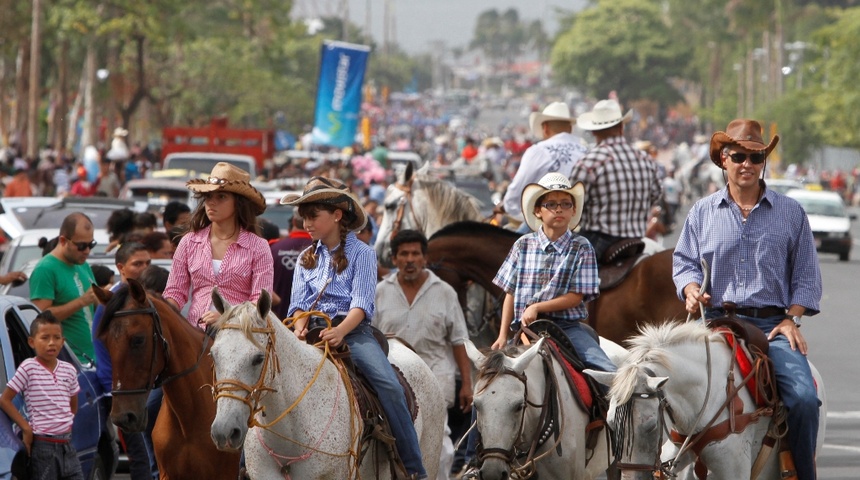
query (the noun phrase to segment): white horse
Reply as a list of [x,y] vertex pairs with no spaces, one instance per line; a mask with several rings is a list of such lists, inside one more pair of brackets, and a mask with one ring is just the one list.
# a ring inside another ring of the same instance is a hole
[[451,183],[431,176],[426,173],[426,166],[415,172],[411,163],[398,173],[396,182],[388,187],[383,204],[384,208],[383,218],[379,226],[375,248],[379,260],[384,264],[390,264],[390,240],[399,230],[412,229],[420,231],[428,238],[445,226],[458,221],[471,220],[480,221],[482,217],[480,211],[481,204],[476,198],[457,188]]
[[685,199],[687,204],[691,204],[699,199],[712,193],[725,186],[726,181],[722,169],[712,162],[709,157],[697,159],[692,159],[687,162],[680,165],[675,175],[677,179],[681,182]]
[[[688,450],[679,453],[679,447],[669,442],[664,443],[672,429],[695,442],[696,435],[705,430],[707,434],[718,431],[704,426],[718,426],[730,417],[725,405],[732,404],[736,433],[729,433],[721,439],[716,436],[709,442],[702,442],[700,458],[709,472],[708,479],[726,480],[753,477],[753,466],[759,459],[760,479],[779,479],[778,448],[766,447],[759,458],[763,440],[772,423],[771,410],[757,406],[747,388],[743,385],[744,379],[738,370],[731,349],[722,335],[697,322],[642,326],[642,334],[627,341],[631,346],[629,356],[616,374],[586,370],[593,378],[611,387],[608,419],[618,436],[619,464],[625,478],[651,479],[654,471],[687,468],[686,475],[692,478],[692,463],[697,458]],[[826,401],[823,381],[814,366],[810,363],[822,404],[817,442],[819,450],[825,437]],[[742,405],[728,397],[728,387],[737,393]],[[741,432],[739,427],[748,420],[748,424]]]
[[[234,450],[244,447],[248,474],[251,478],[266,479],[286,478],[339,480],[358,478],[391,478],[386,450],[374,440],[358,465],[362,419],[357,411],[350,387],[344,383],[343,372],[317,348],[299,340],[270,312],[271,300],[267,292],[263,292],[256,306],[248,301],[232,307],[213,289],[213,303],[222,314],[212,351],[215,366],[217,415],[211,427],[212,438],[219,449]],[[401,370],[412,387],[419,407],[415,424],[425,468],[430,478],[437,477],[445,414],[442,393],[431,370],[414,352],[398,341],[392,340],[389,344],[389,359]]]
[[[469,341],[465,343],[467,355],[479,371],[475,384],[474,407],[477,411],[477,425],[482,441],[480,478],[484,480],[521,479],[535,475],[539,478],[592,479],[607,469],[609,460],[606,438],[599,438],[593,450],[586,449],[586,429],[590,416],[577,404],[564,378],[563,367],[553,358],[544,352],[544,338],[537,342],[528,348],[497,350],[484,355]],[[621,362],[627,352],[616,344],[601,338],[601,345],[613,361]],[[544,415],[544,407],[555,400],[558,406],[557,425],[550,425]],[[550,367],[553,378],[547,378],[545,367]],[[553,426],[558,428],[558,439],[553,432]],[[535,361],[535,357],[541,357],[543,361]],[[547,391],[556,397],[551,399]]]

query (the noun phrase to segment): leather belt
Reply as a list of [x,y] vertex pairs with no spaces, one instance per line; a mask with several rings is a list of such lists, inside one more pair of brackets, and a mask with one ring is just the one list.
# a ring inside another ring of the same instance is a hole
[[65,434],[63,435],[34,435],[34,439],[37,440],[51,443],[64,444],[69,443],[71,439],[71,434]]
[[[772,306],[766,307],[738,307],[734,309],[734,313],[738,315],[756,318],[767,318],[779,315],[786,315],[786,309],[784,308]],[[715,311],[722,313],[726,313],[726,310],[721,308],[716,308]]]

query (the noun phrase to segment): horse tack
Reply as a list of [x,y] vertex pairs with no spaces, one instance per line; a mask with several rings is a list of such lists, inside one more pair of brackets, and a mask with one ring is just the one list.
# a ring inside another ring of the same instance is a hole
[[[148,394],[153,390],[159,388],[168,383],[191,373],[197,369],[208,344],[209,336],[204,334],[203,344],[197,359],[193,365],[174,375],[167,377],[163,377],[168,367],[170,360],[170,350],[169,345],[163,333],[163,329],[160,317],[151,299],[147,298],[148,307],[116,311],[111,318],[139,315],[149,315],[153,321],[153,345],[151,359],[149,380],[146,387],[141,389],[121,390],[121,384],[117,383],[117,388],[111,391],[112,396]],[[161,371],[153,377],[153,373],[157,360],[156,345],[160,340],[165,359]]]
[[414,229],[421,231],[423,231],[424,227],[421,227],[415,214],[415,210],[412,205],[412,186],[415,178],[411,178],[404,184],[395,183],[393,186],[404,193],[404,195],[398,202],[398,208],[392,224],[392,229],[388,239],[393,239],[400,230],[407,205],[409,206],[409,211],[415,225]]

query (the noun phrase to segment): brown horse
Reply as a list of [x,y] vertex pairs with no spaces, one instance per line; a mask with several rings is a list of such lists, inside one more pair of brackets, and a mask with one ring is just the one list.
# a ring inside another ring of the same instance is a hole
[[131,280],[114,293],[93,286],[96,296],[105,306],[104,316],[96,334],[110,352],[114,387],[111,421],[127,431],[142,431],[146,424],[146,402],[150,392],[160,386],[163,390],[163,402],[152,434],[153,446],[162,479],[202,478],[237,479],[239,472],[239,454],[218,451],[210,436],[210,427],[217,411],[209,385],[212,379],[213,363],[209,351],[209,337],[202,331],[189,324],[176,310],[157,295],[148,294],[138,282]]
[[[670,319],[686,318],[685,306],[676,296],[672,276],[672,250],[664,250],[641,261],[618,286],[601,292],[600,298],[589,304],[589,322],[601,336],[619,343],[638,332],[638,326],[642,324],[658,324]],[[492,225],[475,222],[458,222],[445,227],[432,236],[429,242],[427,258],[428,266],[441,278],[454,287],[463,303],[467,282],[471,281],[480,285],[501,301],[503,293],[492,281],[519,234]]]

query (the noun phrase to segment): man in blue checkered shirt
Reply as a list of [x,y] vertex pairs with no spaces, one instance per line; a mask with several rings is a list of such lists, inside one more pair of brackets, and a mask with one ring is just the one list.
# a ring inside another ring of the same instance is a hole
[[600,100],[590,112],[578,116],[577,127],[591,131],[597,143],[573,167],[570,176],[572,182],[582,182],[587,186],[580,234],[589,240],[594,248],[597,258],[600,262],[607,248],[621,239],[641,238],[645,235],[648,219],[652,208],[658,206],[662,195],[662,182],[657,163],[649,158],[646,153],[630,145],[623,136],[624,126],[632,117],[631,110],[623,115],[619,103],[614,100]]
[[[755,120],[738,119],[731,122],[725,132],[716,132],[710,142],[710,159],[727,173],[727,186],[696,203],[689,212],[673,256],[673,277],[679,298],[684,301],[689,312],[697,313],[700,302],[707,307],[706,317],[711,318],[725,315],[724,302],[734,303],[737,316],[762,330],[769,340],[768,356],[772,362],[781,399],[787,409],[788,439],[799,480],[816,479],[815,452],[819,421],[819,399],[807,359],[808,345],[800,332],[801,316],[818,314],[822,288],[822,281],[813,237],[806,214],[798,202],[768,188],[763,178],[767,157],[780,139],[775,135],[767,145],[763,142],[761,125]],[[710,292],[701,291],[705,276],[699,261],[703,258],[710,266]]]
[[523,236],[515,242],[493,282],[505,291],[499,336],[491,347],[498,350],[506,345],[511,324],[521,323],[527,326],[539,318],[552,320],[566,333],[577,353],[588,368],[604,371],[615,371],[616,367],[581,322],[588,315],[585,303],[599,296],[599,280],[594,252],[588,240],[571,231],[578,223],[582,213],[584,186],[578,182],[573,188],[565,175],[554,172],[545,175],[539,182],[527,185],[522,194],[521,206],[524,220],[534,232]]

